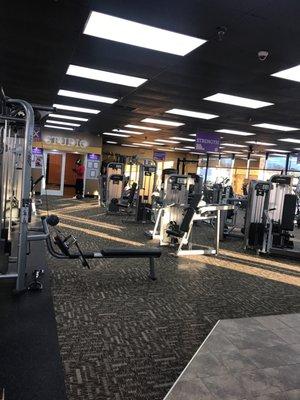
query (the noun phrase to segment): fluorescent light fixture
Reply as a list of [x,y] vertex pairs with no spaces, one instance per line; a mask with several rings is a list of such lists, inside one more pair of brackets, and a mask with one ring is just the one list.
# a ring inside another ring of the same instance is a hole
[[122,137],[126,137],[126,138],[130,137],[130,135],[122,134],[113,133],[107,132],[101,133],[104,135],[111,136]]
[[144,141],[141,143],[156,145],[164,146],[164,144],[163,143],[148,141]]
[[196,137],[196,134],[189,134],[189,136]]
[[217,94],[204,98],[204,100],[207,100],[222,103],[244,107],[255,109],[262,108],[260,107],[270,106],[274,104],[275,103],[265,102],[261,101],[242,97],[230,95],[222,93],[217,93]]
[[95,95],[84,93],[74,91],[64,90],[59,90],[58,93],[59,96],[63,96],[68,97],[92,101],[97,102],[112,104],[119,100],[117,98],[113,98],[96,95]]
[[164,125],[176,127],[184,125],[184,123],[175,122],[175,121],[164,120],[152,118],[146,118],[141,121],[142,122],[151,123],[155,124],[159,124]]
[[289,80],[300,82],[300,65],[297,65],[297,66],[284,70],[278,72],[271,75],[272,76]]
[[201,155],[205,155],[205,153],[198,152],[194,151],[188,153],[191,153],[189,154]]
[[218,129],[220,130],[216,130],[215,132],[224,133],[235,135],[244,136],[251,136],[256,134],[253,133],[242,131],[227,129]]
[[189,152],[189,150],[184,148],[176,148],[175,146],[174,150],[179,151]]
[[70,111],[81,112],[85,113],[96,114],[100,113],[100,110],[91,109],[87,108],[77,107],[65,105],[59,104],[53,104],[53,108],[54,107],[58,109],[68,110]]
[[220,117],[217,115],[200,112],[192,111],[181,109],[174,108],[174,109],[167,110],[166,113],[184,116],[195,118],[208,120],[211,119],[218,117]]
[[159,148],[156,149],[159,150],[169,152],[173,152],[176,150],[173,149]]
[[62,119],[72,120],[79,121],[83,121],[85,122],[89,120],[86,118],[71,116],[64,115],[51,113],[48,116],[48,117],[52,117]]
[[141,129],[151,131],[158,131],[162,129],[158,128],[154,128],[145,126],[136,125],[128,124],[124,126],[126,127],[136,129]]
[[290,151],[278,149],[275,149],[271,148],[273,149],[267,149],[264,151],[268,152],[270,152],[275,153],[273,152],[284,153],[290,153]]
[[80,125],[81,124],[66,122],[62,121],[50,120],[46,120],[46,124],[47,123],[59,124],[69,126],[79,127]]
[[71,64],[65,74],[69,75],[100,81],[132,87],[137,87],[141,85],[147,81],[147,79],[126,75],[100,70],[79,66]]
[[92,10],[87,22],[83,33],[89,35],[100,38],[114,41],[149,49],[181,56],[185,55],[197,48],[206,42],[206,40],[154,27],[128,20],[93,11]]
[[139,132],[126,130],[120,129],[114,129],[111,131],[115,132],[126,133],[137,135],[143,135],[143,132]]
[[188,149],[193,149],[196,147],[194,146],[186,146],[183,148]]
[[300,143],[300,139],[288,138],[284,138],[286,139],[277,139],[280,141],[291,143],[295,143],[299,144]]
[[137,146],[148,147],[152,147],[154,146],[150,144],[138,143],[132,143]]
[[222,146],[232,147],[245,148],[249,146],[243,145],[232,143],[222,143]]
[[121,144],[121,146],[126,147],[131,147],[135,148],[139,147],[139,146],[128,144]]
[[300,151],[300,148],[296,148],[293,150]]
[[295,131],[300,129],[296,128],[285,126],[273,124],[265,123],[258,123],[260,124],[255,124],[251,126],[262,128],[275,130],[284,131]]
[[107,141],[104,143],[111,144],[117,144],[117,142],[113,141]]
[[178,144],[181,142],[177,141],[164,139],[155,139],[156,142],[167,143],[174,144]]
[[46,124],[46,125],[43,126],[45,127],[55,129],[69,130],[71,131],[75,130],[73,128],[65,127],[58,126],[52,125],[51,125]]
[[180,140],[183,141],[191,142],[195,142],[195,139],[193,139],[182,137],[177,137],[173,136],[175,137],[170,137],[170,139]]
[[222,153],[237,154],[242,155],[243,153],[237,151],[231,150],[233,151],[227,150],[223,150]]
[[252,141],[246,141],[245,143],[257,145],[270,146],[277,146],[277,144],[272,143],[268,142]]

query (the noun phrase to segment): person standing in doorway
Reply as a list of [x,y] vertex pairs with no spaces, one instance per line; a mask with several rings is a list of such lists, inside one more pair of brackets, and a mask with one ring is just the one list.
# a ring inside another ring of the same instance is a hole
[[76,176],[76,182],[75,187],[76,195],[72,198],[81,199],[83,198],[84,176],[85,168],[83,164],[81,159],[78,159],[75,164],[75,168],[72,170],[75,172]]

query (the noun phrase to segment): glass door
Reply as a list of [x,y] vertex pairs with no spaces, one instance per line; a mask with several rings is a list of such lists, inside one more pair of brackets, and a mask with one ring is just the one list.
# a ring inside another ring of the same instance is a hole
[[54,195],[59,196],[63,196],[64,188],[65,164],[66,157],[65,153],[61,152],[53,151],[44,151],[44,178],[42,182],[42,194]]

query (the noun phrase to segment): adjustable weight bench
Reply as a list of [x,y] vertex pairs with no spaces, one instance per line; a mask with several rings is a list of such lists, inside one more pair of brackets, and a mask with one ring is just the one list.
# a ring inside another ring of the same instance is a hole
[[[154,259],[161,257],[161,250],[154,248],[148,248],[144,249],[136,248],[108,248],[97,251],[83,252],[80,247],[76,239],[73,235],[65,236],[56,228],[56,234],[53,241],[60,251],[59,253],[54,247],[51,239],[48,225],[54,227],[58,225],[59,221],[57,216],[52,215],[48,217],[42,217],[43,230],[47,237],[46,242],[48,250],[53,257],[61,259],[79,259],[84,267],[90,268],[87,259],[120,258],[149,258],[149,279],[156,280]],[[76,246],[77,252],[71,252],[70,249],[72,246]]]

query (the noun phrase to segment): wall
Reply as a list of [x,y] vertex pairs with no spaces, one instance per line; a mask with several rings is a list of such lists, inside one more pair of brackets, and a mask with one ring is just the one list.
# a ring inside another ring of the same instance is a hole
[[102,139],[100,136],[86,132],[82,132],[78,133],[70,131],[61,131],[57,130],[53,131],[50,129],[43,128],[39,136],[37,134],[33,143],[33,147],[40,147],[45,149],[54,150],[54,149],[69,152],[90,153],[94,153],[101,154],[102,150]]
[[[33,147],[43,148],[45,150],[57,150],[72,154],[71,156],[77,159],[79,157],[88,153],[93,153],[102,155],[102,137],[95,134],[91,134],[87,132],[82,132],[78,133],[70,131],[45,129],[45,128],[40,131],[36,130]],[[98,180],[86,179],[85,188],[86,193],[92,194],[98,190]],[[67,155],[66,164],[66,175],[65,184],[72,184],[73,181],[71,172],[74,167],[74,162],[71,169],[68,165],[68,157]],[[41,170],[36,168],[32,168],[32,174],[35,178],[41,174]],[[40,190],[40,184],[39,186],[37,190]]]
[[[103,161],[109,161],[114,159],[115,154],[118,154],[126,156],[132,156],[137,155],[141,158],[149,158],[153,159],[153,149],[145,149],[126,147],[114,145],[110,145],[104,144],[103,147]],[[166,161],[174,161],[174,165],[176,169],[176,167],[178,158],[184,158],[197,160],[198,157],[187,152],[166,152]]]

